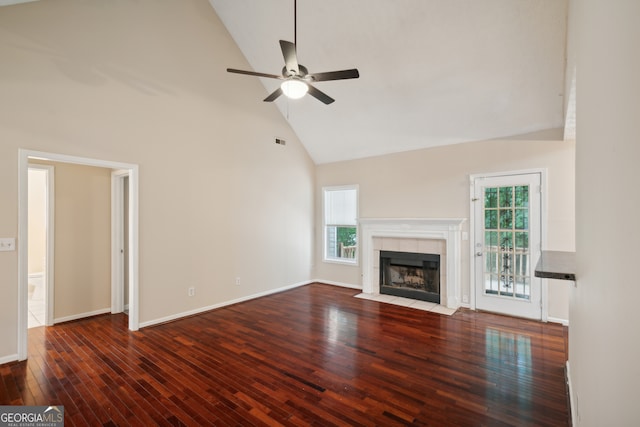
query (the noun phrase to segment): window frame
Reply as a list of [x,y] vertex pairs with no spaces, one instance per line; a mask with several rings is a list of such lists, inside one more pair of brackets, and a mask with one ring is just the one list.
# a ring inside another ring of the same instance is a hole
[[[323,233],[322,242],[322,260],[326,263],[330,263],[354,266],[359,266],[360,241],[359,218],[359,187],[356,183],[351,185],[329,186],[322,187],[322,235]],[[344,190],[354,190],[356,195],[356,204],[355,208],[356,216],[355,220],[356,224],[327,224],[326,199],[327,193],[333,191],[341,191]],[[328,227],[347,227],[351,228],[355,227],[356,231],[356,243],[355,258],[327,257],[328,241]]]

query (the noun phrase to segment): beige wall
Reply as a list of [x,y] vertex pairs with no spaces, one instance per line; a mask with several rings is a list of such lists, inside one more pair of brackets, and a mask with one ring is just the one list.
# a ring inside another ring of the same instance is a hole
[[[182,0],[119,2],[62,0],[29,3],[0,8],[0,94],[0,203],[0,237],[18,236],[18,148],[28,149],[139,165],[140,201],[140,322],[145,322],[310,280],[312,256],[314,165],[275,106],[261,101],[267,93],[258,80],[225,73],[226,67],[249,67],[206,0]],[[17,252],[0,253],[0,359],[17,354]],[[275,145],[274,136],[287,139],[287,146]],[[187,288],[196,287],[196,297],[188,297]],[[241,286],[235,286],[235,277],[241,277]]]
[[605,2],[594,0],[576,0],[571,3],[575,26],[577,67],[576,229],[577,283],[571,290],[569,348],[569,356],[572,390],[572,402],[577,413],[573,424],[577,426],[640,426],[639,394],[640,372],[640,338],[638,315],[640,292],[638,274],[640,230],[637,219],[640,208],[639,174],[640,144],[640,27],[638,23],[640,4],[637,0],[616,0]]
[[111,169],[62,163],[48,163],[36,161],[33,163],[46,163],[54,166],[54,228],[55,232],[54,265],[54,320],[111,308],[111,193]]
[[[319,165],[317,169],[316,204],[316,275],[317,279],[361,286],[360,267],[326,263],[322,261],[322,239],[321,190],[322,186],[359,184],[359,215],[364,218],[408,218],[412,217],[449,218],[469,218],[470,201],[469,176],[474,174],[545,168],[548,172],[548,232],[542,247],[557,250],[574,250],[574,166],[575,146],[574,142],[554,141],[519,141],[500,140],[441,147],[339,163]],[[549,281],[549,316],[558,319],[568,319],[568,285],[561,281]],[[469,245],[464,241],[462,256],[462,296],[470,296],[469,261]],[[464,226],[464,231],[468,231],[469,221]]]

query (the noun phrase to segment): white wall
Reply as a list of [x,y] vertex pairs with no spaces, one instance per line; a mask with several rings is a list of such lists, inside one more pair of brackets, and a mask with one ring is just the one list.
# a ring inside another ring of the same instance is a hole
[[639,392],[640,376],[640,338],[638,315],[640,292],[638,274],[640,230],[637,218],[640,211],[639,170],[640,146],[640,4],[637,0],[574,0],[572,8],[577,54],[576,228],[577,286],[572,288],[570,309],[569,358],[576,426],[640,426]]
[[47,189],[47,172],[42,170],[30,169],[28,172],[28,209],[28,227],[29,231],[28,236],[29,241],[28,264],[28,274],[44,274],[45,270],[46,244],[46,223],[47,209],[46,205]]
[[[249,66],[206,0],[147,0],[115,2],[96,0],[62,0],[36,2],[0,8],[0,183],[0,237],[18,237],[18,148],[139,165],[140,215],[140,322],[143,323],[310,280],[312,263],[314,164],[274,105],[261,102],[267,93],[258,80],[226,73],[226,67],[245,68]],[[17,252],[1,252],[0,257],[0,361],[12,357],[17,352]],[[275,135],[287,140],[286,147],[274,144]],[[187,288],[196,287],[196,297],[188,297]],[[235,277],[241,277],[241,286],[235,286]]]
[[[548,169],[548,234],[542,246],[548,249],[574,251],[574,167],[575,145],[572,141],[544,141],[500,140],[453,145],[345,162],[319,165],[317,169],[316,202],[316,262],[315,277],[319,280],[361,286],[361,267],[322,262],[322,239],[321,190],[322,186],[359,184],[359,215],[363,218],[468,218],[470,209],[469,176],[473,174],[544,168]],[[568,283],[561,281],[549,281],[549,316],[556,319],[568,319]],[[462,296],[470,297],[469,260],[469,248],[466,244],[462,249]],[[468,231],[468,220],[464,226],[464,231]]]

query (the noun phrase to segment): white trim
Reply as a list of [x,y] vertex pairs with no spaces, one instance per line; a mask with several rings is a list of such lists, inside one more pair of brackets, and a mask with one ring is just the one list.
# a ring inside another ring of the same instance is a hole
[[[476,310],[476,300],[475,249],[474,245],[475,239],[475,207],[473,199],[479,199],[480,195],[475,194],[475,182],[477,179],[490,178],[519,175],[536,174],[540,174],[540,189],[541,193],[540,200],[540,251],[546,250],[548,218],[548,191],[547,182],[548,168],[534,168],[521,170],[475,174],[469,175],[470,190],[469,194],[470,205],[469,209],[470,213],[469,242],[469,273],[470,309]],[[542,278],[541,283],[541,321],[545,322],[549,321],[548,312],[548,281]]]
[[111,313],[111,308],[103,308],[105,309],[95,310],[90,312],[80,313],[73,315],[61,317],[54,320],[55,324],[76,320],[94,316],[98,315],[107,314]]
[[444,300],[440,304],[450,308],[456,309],[460,306],[461,296],[461,236],[462,224],[468,219],[462,218],[361,218],[359,222],[362,234],[362,285],[363,293],[375,293],[379,292],[374,283],[373,237],[380,237],[430,239],[446,240],[446,289],[441,293]]
[[139,176],[138,165],[135,165],[130,171],[128,183],[128,190],[129,194],[128,203],[129,225],[129,233],[128,237],[129,243],[128,260],[129,278],[128,282],[129,288],[129,296],[128,300],[129,306],[128,319],[129,317],[129,329],[136,332],[139,328]]
[[0,357],[0,365],[8,363],[17,361],[19,360],[18,355],[19,354],[11,354],[13,355],[9,355],[2,357]]
[[578,419],[577,409],[577,404],[574,403],[575,399],[574,398],[573,389],[570,370],[570,365],[567,359],[566,366],[566,379],[568,388],[571,420],[571,426],[575,426]]
[[124,245],[124,207],[123,203],[124,191],[124,178],[129,177],[129,170],[116,170],[111,172],[111,314],[119,313],[124,311],[124,263],[123,257],[121,252]]
[[469,193],[469,239],[468,243],[469,247],[469,309],[476,310],[476,295],[475,288],[476,284],[475,273],[475,259],[476,253],[475,246],[475,202],[479,201],[481,197],[475,193],[476,186],[475,185],[475,179],[480,176],[476,175],[469,175],[469,182],[470,186]]
[[[329,263],[353,266],[357,268],[360,264],[360,251],[361,245],[360,230],[357,218],[359,215],[359,184],[350,184],[352,185],[326,186],[322,187],[321,196],[322,234],[322,261],[325,263]],[[338,258],[327,258],[326,254],[327,252],[326,242],[327,232],[325,205],[325,195],[326,191],[338,191],[341,190],[356,190],[356,238],[357,242],[356,255],[353,260]]]
[[26,151],[19,150],[18,173],[18,302],[18,307],[17,354],[18,360],[26,360],[27,356],[27,349],[28,307],[28,202],[28,155]]
[[330,280],[317,279],[312,282],[313,283],[317,283],[330,285],[340,287],[358,290],[362,290],[362,286],[358,285],[341,282],[332,281]]
[[27,328],[28,311],[27,307],[28,253],[28,226],[27,222],[28,204],[28,175],[29,159],[39,159],[57,162],[92,166],[118,170],[123,169],[129,171],[129,222],[131,232],[129,238],[129,275],[130,293],[129,302],[130,306],[129,315],[129,329],[135,331],[139,329],[139,305],[138,301],[139,287],[138,251],[139,247],[138,237],[138,191],[139,169],[138,165],[52,153],[22,149],[18,149],[18,243],[18,315],[18,341],[17,345],[18,360],[27,360]]
[[33,169],[44,170],[46,173],[46,193],[45,197],[46,213],[45,226],[46,238],[44,282],[45,302],[45,326],[50,326],[54,324],[53,313],[54,315],[55,276],[54,263],[55,255],[55,168],[51,165],[45,165],[33,163],[28,163],[28,169]]
[[553,323],[558,323],[563,325],[564,326],[569,326],[569,320],[567,319],[558,318],[554,317],[547,317],[547,321]]
[[313,283],[315,281],[303,281],[290,285],[271,290],[266,291],[235,299],[191,310],[152,320],[145,322],[139,324],[140,328],[143,328],[160,324],[199,314],[220,308],[239,303],[289,290]]
[[[348,259],[332,258],[327,258],[323,259],[323,262],[329,264],[337,264],[355,267],[359,266],[358,260],[359,256],[355,256],[357,257],[352,261],[346,260]],[[324,250],[326,253],[326,248]],[[326,237],[326,232],[325,235]],[[358,252],[357,250],[356,253]]]

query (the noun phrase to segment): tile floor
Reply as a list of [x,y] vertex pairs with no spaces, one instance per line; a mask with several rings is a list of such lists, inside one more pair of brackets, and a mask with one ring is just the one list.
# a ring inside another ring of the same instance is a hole
[[44,293],[44,288],[42,284],[42,278],[30,279],[29,281],[28,304],[28,328],[36,327],[45,325],[45,316]]
[[357,298],[372,300],[385,303],[403,306],[425,311],[428,311],[446,315],[450,315],[454,314],[456,310],[431,302],[424,301],[382,294],[371,294],[361,293],[354,296]]

